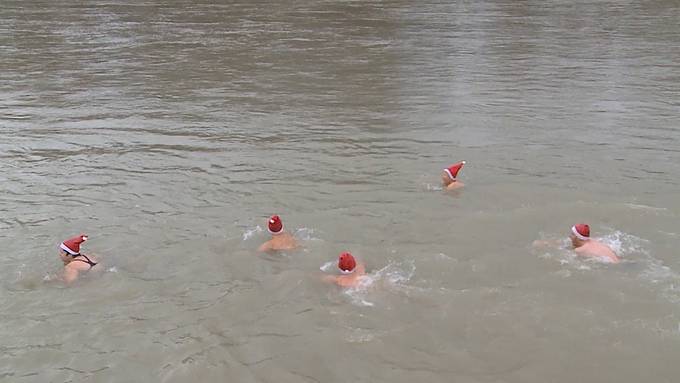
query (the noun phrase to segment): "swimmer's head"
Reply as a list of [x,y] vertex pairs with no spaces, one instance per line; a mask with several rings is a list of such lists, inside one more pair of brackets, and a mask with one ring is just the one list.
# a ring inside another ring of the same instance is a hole
[[457,174],[466,163],[466,161],[461,161],[443,170],[442,175],[442,182],[447,186],[456,180]]
[[354,257],[348,252],[344,252],[340,254],[338,261],[338,267],[343,274],[347,274],[351,273],[355,270],[356,266],[356,262]]
[[81,235],[71,238],[61,243],[59,247],[60,249],[60,257],[65,264],[69,263],[72,259],[80,254],[80,247],[82,243],[88,239],[88,235],[81,234]]
[[586,224],[577,224],[571,227],[571,231],[570,238],[574,247],[578,247],[583,245],[587,241],[590,239],[590,227]]
[[272,216],[271,216],[268,222],[268,231],[273,235],[281,234],[283,231],[283,225],[281,220],[279,216],[278,215],[274,215]]

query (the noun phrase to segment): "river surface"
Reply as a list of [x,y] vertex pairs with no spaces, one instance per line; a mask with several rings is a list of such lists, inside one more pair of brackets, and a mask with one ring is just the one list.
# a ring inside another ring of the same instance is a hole
[[[605,382],[678,382],[680,375],[680,5],[679,1],[407,1],[403,0],[248,2],[134,1],[3,1],[0,11],[0,379],[4,382]],[[624,260],[617,265],[578,259],[567,249],[532,247],[533,240],[566,238],[573,223],[589,222],[593,235],[613,247]],[[59,242],[84,231],[91,236],[84,249],[99,256],[103,270],[90,272],[69,287],[60,282]],[[364,286],[344,291],[321,280],[339,253],[347,250],[366,263],[370,275]],[[266,217],[276,213],[303,244],[299,252],[263,255],[255,250],[267,238]],[[441,190],[440,170],[458,160],[468,160],[459,177],[467,186],[454,194]]]

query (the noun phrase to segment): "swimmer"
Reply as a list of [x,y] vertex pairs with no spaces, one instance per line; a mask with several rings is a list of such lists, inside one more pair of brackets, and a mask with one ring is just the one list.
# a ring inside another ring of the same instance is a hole
[[599,258],[603,260],[606,260],[611,263],[617,263],[621,260],[610,247],[599,241],[590,238],[590,227],[586,224],[577,224],[573,226],[572,225],[570,237],[574,250],[578,256]]
[[[572,226],[569,238],[571,242],[571,246],[575,251],[577,256],[600,259],[609,263],[619,263],[620,259],[610,247],[603,243],[594,239],[590,238],[590,229],[588,224],[577,224]],[[560,245],[559,241],[540,241],[538,240],[533,243],[533,247],[538,247],[556,245]]]
[[85,235],[80,235],[62,242],[59,247],[60,249],[59,255],[64,265],[64,271],[63,278],[66,283],[70,283],[76,280],[80,272],[88,271],[98,264],[93,257],[80,253],[80,245],[89,238]]
[[460,170],[466,163],[466,161],[462,161],[453,165],[448,168],[444,169],[441,175],[443,186],[448,190],[455,190],[463,187],[465,185],[456,179],[457,175]]
[[277,214],[270,217],[268,224],[268,231],[273,235],[271,239],[260,246],[258,250],[261,252],[288,250],[292,250],[298,248],[298,244],[294,236],[285,231],[281,219]]
[[339,256],[338,263],[338,268],[342,275],[327,275],[323,277],[324,281],[337,284],[338,286],[346,288],[353,288],[359,286],[363,278],[366,274],[364,264],[361,262],[357,262],[353,256],[348,252],[344,252]]

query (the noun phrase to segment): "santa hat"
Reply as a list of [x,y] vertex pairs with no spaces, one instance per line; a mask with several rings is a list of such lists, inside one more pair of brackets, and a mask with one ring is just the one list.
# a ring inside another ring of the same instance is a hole
[[586,224],[577,224],[573,226],[572,226],[571,230],[574,235],[579,239],[584,240],[588,240],[590,236],[590,229],[588,225]]
[[274,235],[279,234],[283,231],[283,225],[281,220],[279,216],[278,215],[275,215],[271,216],[268,222],[268,231],[272,234]]
[[338,263],[338,267],[343,274],[349,274],[353,272],[356,266],[356,262],[354,257],[348,252],[344,252],[339,256]]
[[71,238],[61,243],[59,247],[63,250],[67,252],[72,255],[78,255],[80,252],[80,247],[81,243],[82,243],[88,239],[88,236],[81,234],[81,235]]
[[466,163],[466,161],[461,161],[445,169],[444,170],[452,180],[455,180],[459,171]]

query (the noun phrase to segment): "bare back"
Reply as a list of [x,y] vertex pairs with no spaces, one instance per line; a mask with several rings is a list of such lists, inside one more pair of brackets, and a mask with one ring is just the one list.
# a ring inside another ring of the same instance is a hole
[[621,260],[610,247],[598,241],[591,239],[579,247],[575,248],[575,252],[580,256],[596,258],[600,258],[609,262],[617,263]]
[[345,288],[353,288],[359,286],[363,277],[366,275],[365,267],[362,263],[358,263],[354,272],[350,274],[335,276],[334,281],[338,286]]
[[297,249],[299,246],[296,239],[289,233],[283,233],[273,236],[271,239],[260,246],[259,251],[269,251],[292,250]]
[[88,271],[94,268],[99,269],[100,267],[97,260],[91,255],[78,255],[74,259],[64,266],[64,281],[68,283],[75,281],[80,273]]

